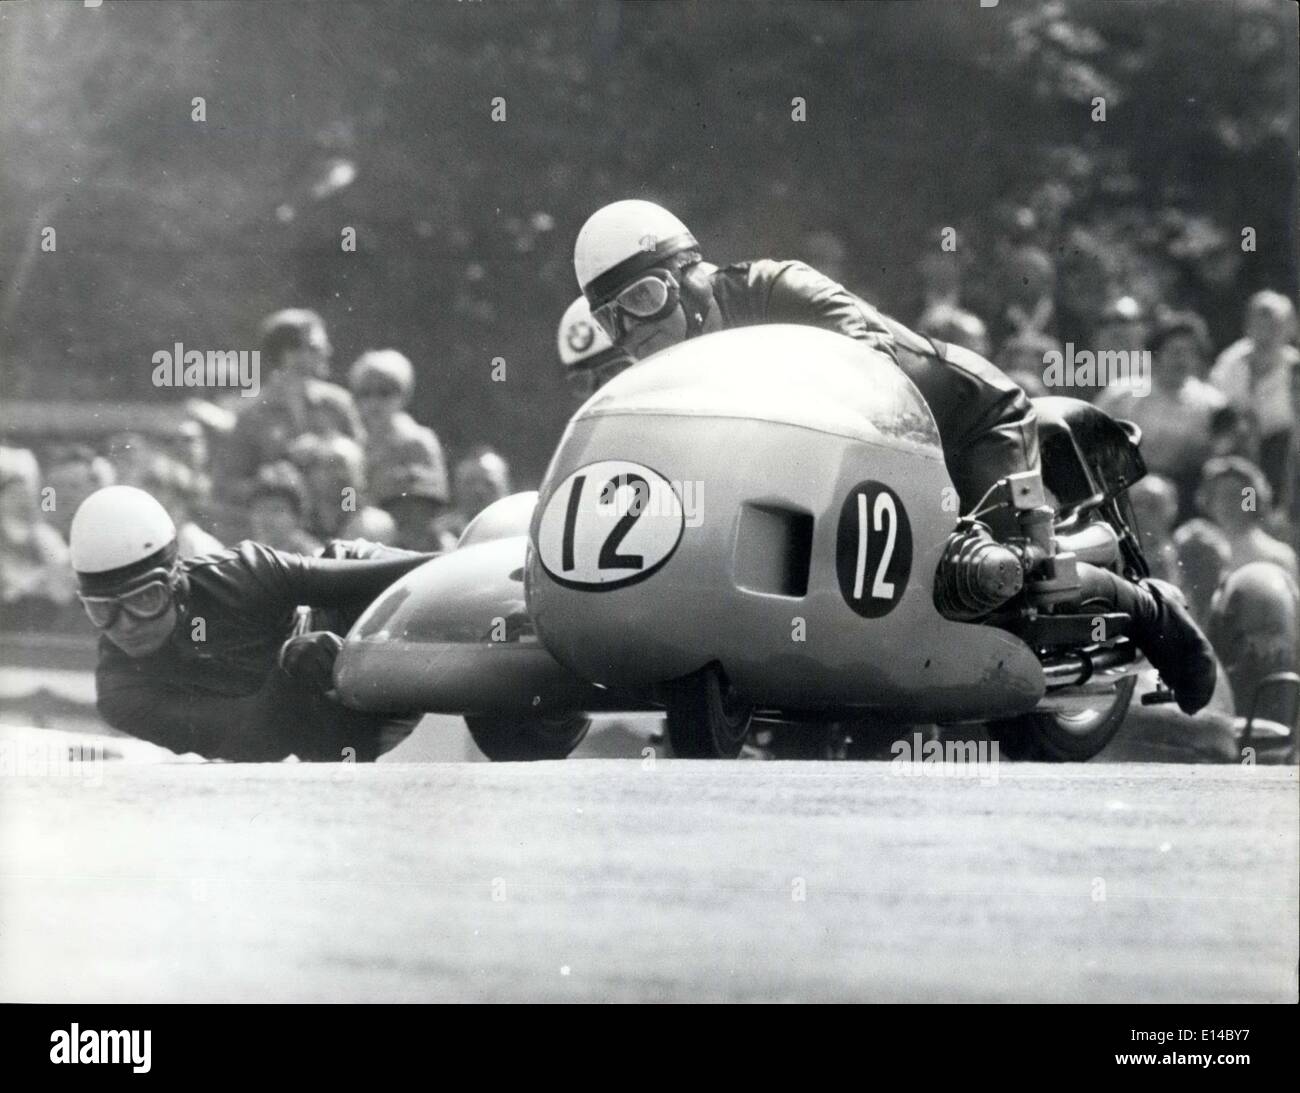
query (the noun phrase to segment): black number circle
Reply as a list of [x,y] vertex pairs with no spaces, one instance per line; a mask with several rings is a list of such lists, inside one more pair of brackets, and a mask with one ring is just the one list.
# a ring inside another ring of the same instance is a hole
[[848,606],[860,616],[870,618],[882,617],[894,609],[902,598],[911,570],[913,550],[910,522],[903,504],[897,493],[882,483],[869,480],[858,484],[848,494],[841,509],[836,539],[836,566],[840,589]]

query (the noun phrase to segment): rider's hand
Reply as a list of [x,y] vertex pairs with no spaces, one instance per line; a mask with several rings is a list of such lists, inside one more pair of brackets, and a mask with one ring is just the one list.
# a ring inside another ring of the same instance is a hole
[[381,544],[364,539],[334,539],[329,541],[320,553],[322,557],[330,559],[343,559],[364,560],[373,557],[384,549]]
[[286,675],[305,686],[322,693],[333,689],[333,665],[344,643],[338,634],[328,631],[311,631],[288,639],[281,648],[279,655],[279,666]]

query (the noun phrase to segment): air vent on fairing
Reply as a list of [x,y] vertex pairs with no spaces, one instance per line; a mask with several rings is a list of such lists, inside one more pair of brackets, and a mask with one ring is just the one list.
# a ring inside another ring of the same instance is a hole
[[808,589],[814,522],[809,513],[770,504],[748,503],[742,505],[734,557],[736,586],[745,590],[792,597],[804,597]]

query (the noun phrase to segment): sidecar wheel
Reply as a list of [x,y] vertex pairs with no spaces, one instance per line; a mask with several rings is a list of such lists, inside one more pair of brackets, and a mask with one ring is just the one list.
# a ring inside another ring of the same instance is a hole
[[1134,674],[1120,681],[1109,703],[1071,713],[1059,711],[1043,711],[988,723],[988,733],[998,741],[1000,754],[1009,759],[1057,762],[1082,762],[1098,754],[1118,732],[1125,719],[1137,680]]
[[667,732],[674,755],[683,758],[734,758],[740,753],[748,735],[753,715],[752,707],[745,703],[729,684],[717,666],[712,665],[666,686]]
[[474,742],[487,758],[495,762],[514,762],[564,759],[583,741],[591,725],[591,719],[582,715],[572,715],[549,718],[524,714],[513,717],[466,716],[464,720]]

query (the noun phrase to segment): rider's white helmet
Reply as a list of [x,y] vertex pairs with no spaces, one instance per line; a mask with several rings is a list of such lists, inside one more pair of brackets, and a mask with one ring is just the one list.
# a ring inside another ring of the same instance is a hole
[[590,216],[578,234],[574,251],[574,266],[578,284],[592,309],[601,306],[637,275],[684,251],[697,250],[699,245],[685,224],[669,211],[654,203],[641,200],[623,200],[605,206]]
[[80,575],[104,575],[122,571],[123,578],[143,563],[167,564],[175,553],[176,533],[174,522],[161,504],[147,492],[131,486],[115,485],[98,490],[83,501],[74,515],[70,531],[70,552],[73,569]]
[[584,296],[578,296],[566,310],[560,322],[557,335],[557,344],[559,357],[566,370],[582,366],[596,358],[615,349],[614,344],[602,327],[592,317],[589,305]]

